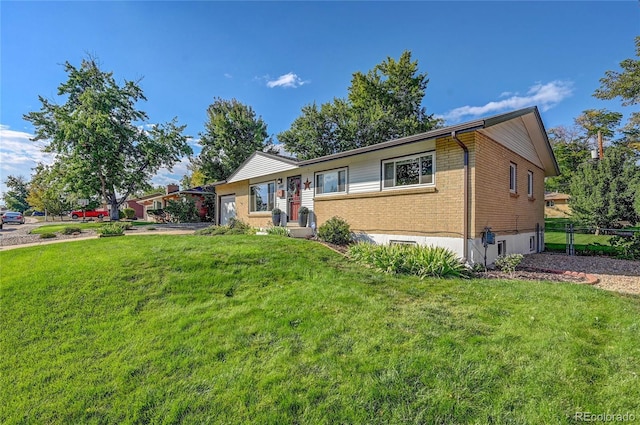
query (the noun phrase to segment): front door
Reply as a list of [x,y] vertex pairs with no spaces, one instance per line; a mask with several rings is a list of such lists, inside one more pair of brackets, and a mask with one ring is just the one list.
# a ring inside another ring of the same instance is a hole
[[298,221],[298,213],[301,203],[301,176],[296,176],[294,177],[287,177],[287,189],[288,211],[287,210],[288,217],[288,221]]

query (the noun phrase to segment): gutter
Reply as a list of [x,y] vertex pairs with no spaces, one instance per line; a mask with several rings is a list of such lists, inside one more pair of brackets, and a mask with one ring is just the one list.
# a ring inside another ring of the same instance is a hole
[[455,130],[451,131],[451,136],[457,143],[464,152],[464,172],[463,197],[464,195],[463,210],[464,221],[463,226],[463,261],[467,263],[469,229],[469,203],[468,199],[469,187],[469,151],[467,146],[459,139]]

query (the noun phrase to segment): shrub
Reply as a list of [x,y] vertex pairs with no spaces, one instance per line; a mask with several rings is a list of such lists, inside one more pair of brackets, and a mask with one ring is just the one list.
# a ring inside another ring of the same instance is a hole
[[267,227],[266,232],[270,235],[275,235],[287,237],[290,235],[289,230],[285,227],[281,227],[276,226],[272,227]]
[[507,273],[513,273],[524,258],[522,254],[509,254],[507,255],[499,256],[495,261],[495,266],[500,270]]
[[165,208],[165,212],[171,215],[171,221],[183,223],[188,222],[199,222],[199,214],[194,200],[190,197],[182,196],[179,201],[169,200]]
[[273,216],[278,215],[280,215],[282,213],[281,209],[280,209],[276,207],[272,210],[272,214]]
[[368,243],[359,243],[349,247],[348,254],[354,261],[371,266],[377,270],[388,273],[416,275],[422,279],[426,277],[447,278],[453,278],[468,277],[468,272],[464,264],[453,251],[446,248],[435,246],[403,245],[376,245]]
[[318,238],[323,241],[338,245],[347,245],[352,242],[353,238],[351,233],[350,226],[344,219],[334,216],[321,225],[318,230]]
[[615,247],[619,257],[626,259],[636,260],[640,260],[640,231],[636,231],[630,236],[614,236],[609,240],[611,246]]
[[116,236],[120,236],[124,235],[124,231],[126,228],[126,226],[122,224],[124,223],[115,222],[109,223],[104,225],[97,229],[97,233],[102,237]]
[[71,235],[75,233],[81,233],[81,229],[78,227],[66,227],[60,232],[64,235]]
[[309,209],[307,207],[303,206],[299,208],[298,213],[301,214],[307,214],[309,213]]
[[44,233],[40,234],[40,236],[41,239],[55,238],[56,236],[56,234],[54,233]]
[[198,230],[194,233],[197,235],[211,236],[222,235],[236,235],[251,234],[255,233],[254,229],[249,225],[241,220],[233,218],[229,220],[229,225],[223,226],[210,226],[206,228]]
[[136,218],[136,214],[134,209],[132,208],[124,208],[123,211],[124,215],[122,216],[127,219],[132,220]]

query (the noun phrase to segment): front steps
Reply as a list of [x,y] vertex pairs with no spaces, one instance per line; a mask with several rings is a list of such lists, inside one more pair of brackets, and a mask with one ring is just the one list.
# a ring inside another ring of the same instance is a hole
[[313,236],[313,229],[309,227],[299,227],[297,224],[287,225],[287,230],[288,228],[290,237],[297,238],[308,238]]

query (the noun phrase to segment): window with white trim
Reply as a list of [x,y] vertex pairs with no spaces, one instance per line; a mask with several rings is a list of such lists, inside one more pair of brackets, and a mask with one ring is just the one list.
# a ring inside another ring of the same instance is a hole
[[533,178],[534,176],[532,171],[528,171],[527,178],[527,194],[529,198],[533,198],[533,190],[534,192],[533,185]]
[[383,174],[383,188],[390,188],[423,185],[434,185],[435,161],[435,152],[430,152],[384,161],[382,162]]
[[153,209],[162,209],[162,202],[160,201],[154,200],[153,203]]
[[339,193],[345,193],[347,185],[346,186],[347,168],[321,172],[315,174],[315,194],[317,195]]
[[498,256],[506,255],[506,241],[504,240],[500,240],[502,241],[497,241],[497,248]]
[[511,193],[517,193],[517,165],[514,163],[510,163],[509,176],[509,188]]
[[250,206],[249,208],[250,212],[268,212],[275,208],[275,182],[265,182],[250,186],[249,201]]
[[530,252],[534,252],[536,249],[535,236],[530,236]]

